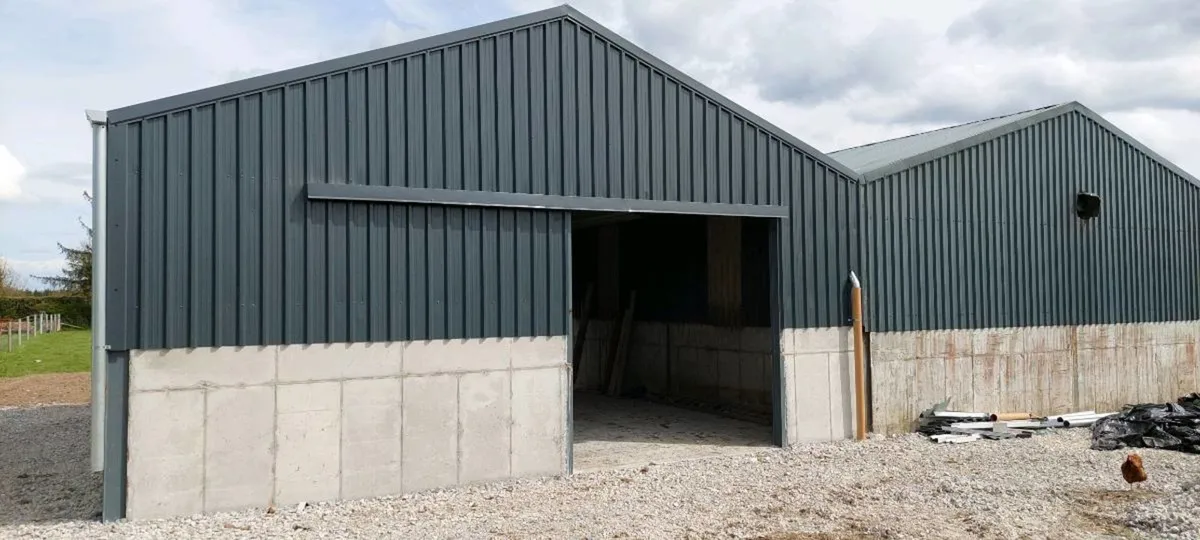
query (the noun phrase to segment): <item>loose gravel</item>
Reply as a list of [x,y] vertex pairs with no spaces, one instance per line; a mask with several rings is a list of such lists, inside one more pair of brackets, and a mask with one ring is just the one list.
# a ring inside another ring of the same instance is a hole
[[1090,451],[1088,429],[1064,430],[1027,439],[938,446],[916,435],[869,441],[803,445],[792,450],[775,450],[547,479],[520,480],[372,500],[314,504],[270,512],[258,510],[167,520],[102,524],[90,518],[99,509],[98,478],[87,471],[87,408],[48,407],[0,412],[0,538],[451,538],[761,538],[765,539],[846,538],[1198,538],[1200,498],[1192,484],[1200,480],[1200,456],[1142,449],[1149,480],[1130,491],[1118,471],[1125,453]]

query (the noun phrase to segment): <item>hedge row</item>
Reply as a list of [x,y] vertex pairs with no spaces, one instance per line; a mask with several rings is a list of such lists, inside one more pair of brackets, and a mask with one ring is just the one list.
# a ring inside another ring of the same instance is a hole
[[90,298],[85,296],[32,296],[0,297],[0,318],[12,318],[17,319],[42,312],[61,315],[64,324],[82,327],[90,327],[91,313],[91,307]]

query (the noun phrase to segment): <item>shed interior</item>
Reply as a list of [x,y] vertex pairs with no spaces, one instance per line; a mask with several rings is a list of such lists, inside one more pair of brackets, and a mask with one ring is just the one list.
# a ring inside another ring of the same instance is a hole
[[580,471],[636,465],[731,452],[771,445],[774,340],[770,312],[770,220],[765,218],[621,213],[577,213],[572,216],[572,289],[574,388],[574,469]]

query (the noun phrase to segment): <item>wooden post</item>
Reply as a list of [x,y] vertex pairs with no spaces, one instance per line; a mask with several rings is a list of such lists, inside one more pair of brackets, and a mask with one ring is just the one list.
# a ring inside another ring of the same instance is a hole
[[861,285],[856,276],[852,271],[850,277],[852,284],[851,298],[854,335],[854,356],[855,368],[854,372],[855,390],[855,424],[856,440],[865,440],[867,432],[866,427],[866,400],[864,346]]

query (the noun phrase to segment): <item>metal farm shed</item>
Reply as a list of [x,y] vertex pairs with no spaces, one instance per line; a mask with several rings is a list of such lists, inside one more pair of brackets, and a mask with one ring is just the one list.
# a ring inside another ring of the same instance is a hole
[[[589,316],[583,291],[592,290],[609,317],[592,325],[616,334],[634,286],[653,312],[671,314],[663,283],[648,286],[655,268],[633,269],[658,246],[696,245],[688,297],[708,298],[707,313],[639,323],[630,354],[663,357],[659,368],[632,368],[643,390],[693,392],[689,397],[742,399],[746,407],[767,407],[773,443],[843,438],[850,427],[844,371],[849,319],[847,274],[858,264],[859,192],[856,173],[664,63],[567,5],[438,36],[90,115],[97,138],[99,305],[98,370],[94,467],[104,469],[104,518],[161,516],[404,492],[498,478],[572,471],[572,388],[609,384],[615,367],[595,371],[602,381],[576,382],[571,375],[573,328]],[[655,236],[658,226],[620,233],[630,216],[669,220],[684,215],[698,216],[692,243]],[[619,283],[592,269],[595,288],[577,279],[581,257],[603,267],[623,258]],[[764,328],[740,331],[743,295],[756,295]],[[603,344],[581,356],[598,360],[609,354]],[[799,416],[814,405],[829,414]]]
[[872,374],[873,430],[908,431],[918,411],[948,397],[959,410],[1006,410],[1045,413],[1067,410],[1116,410],[1126,403],[1171,400],[1198,389],[1196,344],[1200,306],[1200,253],[1187,247],[1200,244],[1200,182],[1085,106],[1071,102],[838,151],[829,155],[861,173],[862,243]]

